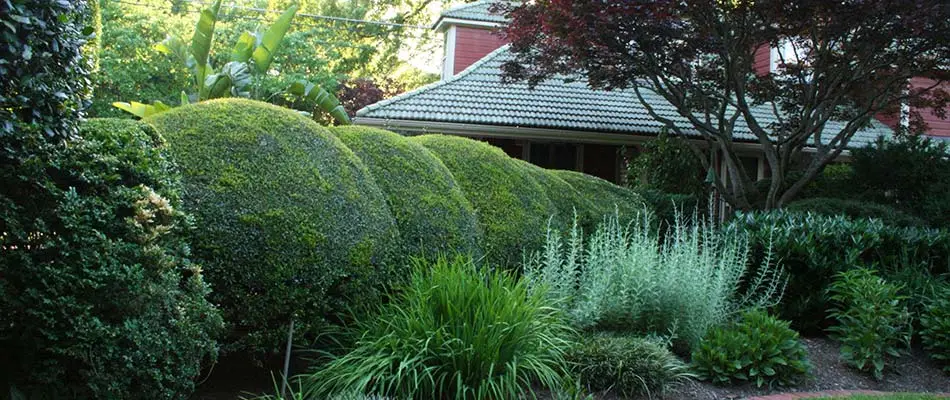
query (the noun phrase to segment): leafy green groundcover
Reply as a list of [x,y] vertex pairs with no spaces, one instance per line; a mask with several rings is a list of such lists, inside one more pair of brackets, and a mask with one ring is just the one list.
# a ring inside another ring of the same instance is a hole
[[452,175],[442,162],[426,148],[397,134],[384,130],[354,126],[335,127],[333,131],[367,166],[385,195],[390,208],[399,228],[401,243],[398,253],[405,256],[424,255],[428,257],[441,253],[476,253],[477,230],[474,210]]
[[225,99],[177,108],[149,119],[168,138],[171,152],[184,174],[184,204],[194,214],[197,228],[192,241],[196,258],[201,261],[214,290],[212,299],[220,304],[231,328],[230,349],[275,352],[280,346],[291,318],[296,320],[296,337],[308,338],[334,313],[345,311],[353,298],[362,303],[372,302],[374,289],[388,280],[385,267],[398,238],[396,226],[383,194],[365,166],[342,142],[316,123],[290,110],[251,100]]
[[557,212],[553,203],[545,194],[544,188],[519,162],[509,157],[500,149],[479,141],[458,137],[442,135],[422,135],[410,139],[424,146],[437,155],[452,173],[464,193],[475,209],[479,228],[483,234],[482,248],[490,262],[495,265],[512,266],[521,260],[523,249],[536,249],[542,246],[547,218]]

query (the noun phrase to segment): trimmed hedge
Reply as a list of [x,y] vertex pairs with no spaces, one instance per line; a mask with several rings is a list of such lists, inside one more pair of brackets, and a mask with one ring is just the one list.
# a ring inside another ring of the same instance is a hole
[[876,218],[889,225],[904,226],[927,226],[926,221],[886,205],[862,201],[833,198],[810,198],[793,202],[786,206],[785,210],[800,212],[811,212],[827,216],[842,215],[857,219],[864,218]]
[[91,120],[80,126],[80,136],[53,153],[38,153],[30,162],[13,168],[0,166],[0,259],[0,345],[0,390],[14,398],[21,398],[184,399],[190,396],[204,361],[217,355],[215,338],[221,329],[221,316],[205,298],[209,289],[202,279],[201,268],[189,262],[188,246],[183,236],[189,220],[180,209],[178,176],[162,150],[162,140],[149,125],[129,120]]
[[476,254],[477,232],[474,210],[462,192],[451,173],[439,159],[424,147],[392,132],[372,128],[353,126],[342,126],[331,129],[367,166],[385,195],[391,211],[399,228],[401,244],[399,252],[403,256],[422,255],[430,258],[440,253],[459,253]]
[[572,226],[576,212],[578,225],[586,232],[592,232],[593,227],[604,217],[595,212],[596,206],[590,196],[583,194],[562,178],[553,170],[548,170],[521,160],[516,160],[541,186],[545,195],[551,200],[555,210],[554,214],[548,216],[551,227],[562,232],[567,232]]
[[798,330],[811,334],[820,332],[827,325],[826,310],[830,307],[828,290],[835,274],[863,266],[874,266],[886,276],[902,274],[904,280],[924,278],[950,272],[950,231],[918,228],[904,228],[887,225],[876,219],[855,220],[842,216],[828,216],[782,211],[739,213],[723,228],[735,232],[746,232],[755,251],[754,265],[758,265],[765,256],[764,249],[771,243],[773,262],[779,262],[789,274],[789,281],[780,309],[782,318],[790,320]]
[[620,221],[626,223],[640,215],[642,211],[651,209],[640,195],[629,189],[621,187],[602,179],[576,171],[560,170],[549,171],[570,184],[577,193],[588,201],[584,203],[593,207],[578,215],[586,215],[589,219],[587,223],[591,229],[586,229],[587,233],[592,231],[593,226],[603,221],[605,216],[619,213]]
[[486,143],[464,138],[444,135],[422,135],[410,139],[424,146],[437,155],[451,172],[476,211],[478,226],[482,234],[482,248],[488,260],[494,265],[511,267],[517,265],[522,259],[523,252],[539,249],[543,244],[546,225],[549,217],[558,211],[535,177],[518,162],[508,156],[500,149]]
[[212,299],[222,307],[231,331],[229,350],[245,349],[255,352],[276,352],[284,341],[291,318],[296,321],[294,338],[309,339],[336,313],[344,310],[357,298],[360,304],[371,303],[377,286],[388,280],[385,268],[397,238],[396,224],[386,204],[385,197],[362,162],[329,131],[294,111],[256,101],[237,99],[222,99],[180,107],[149,119],[169,139],[170,151],[183,170],[185,207],[195,215],[197,229],[193,239],[195,257],[200,259],[214,290]]

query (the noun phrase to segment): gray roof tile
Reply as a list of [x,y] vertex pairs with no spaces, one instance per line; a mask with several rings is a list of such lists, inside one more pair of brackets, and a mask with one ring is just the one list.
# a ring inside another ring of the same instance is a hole
[[[583,77],[567,83],[562,79],[549,79],[530,89],[526,83],[502,83],[500,65],[512,57],[506,46],[495,51],[456,76],[368,106],[357,113],[357,117],[385,119],[395,126],[401,120],[462,123],[590,131],[629,134],[652,135],[658,133],[662,125],[653,119],[639,103],[634,93],[628,90],[603,91],[590,89]],[[657,113],[673,120],[688,134],[699,135],[686,119],[679,115],[673,106],[657,94],[648,91],[643,93]],[[881,135],[890,136],[893,130],[874,120],[872,126],[857,133],[852,139],[849,147],[863,147]],[[736,126],[735,139],[742,141],[756,141],[747,126],[741,121]],[[775,121],[769,106],[754,108],[760,122]],[[829,121],[827,129],[833,132],[843,127],[843,122]]]
[[486,22],[505,23],[507,19],[502,15],[496,14],[491,12],[491,6],[501,1],[499,0],[482,0],[475,2],[452,8],[442,13],[441,18],[451,18]]

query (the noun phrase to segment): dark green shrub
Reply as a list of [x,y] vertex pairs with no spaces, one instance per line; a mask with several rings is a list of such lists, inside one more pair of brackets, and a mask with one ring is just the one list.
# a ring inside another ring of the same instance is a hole
[[78,121],[91,86],[88,78],[89,62],[83,58],[83,46],[94,28],[84,29],[84,22],[90,10],[87,0],[62,1],[21,0],[4,2],[0,7],[0,37],[4,48],[0,55],[0,136],[4,136],[4,143],[0,143],[0,156],[7,157],[18,151],[19,144],[11,145],[7,136],[32,134],[37,137],[21,140],[51,139],[55,142],[76,135]]
[[642,152],[633,159],[628,168],[628,180],[631,186],[637,189],[653,190],[668,193],[690,195],[701,199],[706,196],[708,185],[704,182],[705,172],[701,162],[683,138],[664,131],[658,135],[655,139],[644,142],[642,146]]
[[575,171],[557,170],[550,172],[562,179],[572,186],[574,190],[587,200],[586,204],[592,208],[583,213],[579,212],[579,217],[587,216],[588,221],[581,220],[580,224],[588,232],[592,232],[595,225],[604,221],[605,217],[612,216],[619,212],[620,221],[628,222],[640,216],[644,210],[652,210],[646,201],[634,191],[614,184],[602,179]]
[[905,298],[899,294],[900,286],[889,283],[879,277],[871,269],[859,268],[838,274],[831,288],[834,307],[830,311],[830,316],[836,320],[837,324],[829,329],[835,339],[842,344],[841,355],[848,364],[862,371],[870,371],[876,379],[882,379],[885,368],[890,359],[901,356],[910,346],[911,334],[911,316],[902,302]]
[[755,263],[765,258],[764,249],[771,244],[774,260],[779,260],[789,275],[789,282],[780,311],[780,317],[791,321],[794,327],[800,331],[815,334],[826,328],[826,312],[829,307],[828,288],[837,273],[859,266],[873,266],[886,275],[903,274],[910,276],[936,276],[947,272],[950,261],[950,231],[918,228],[904,228],[885,225],[880,220],[852,219],[842,216],[832,216],[776,211],[737,214],[723,229],[747,232],[756,250]]
[[552,202],[555,212],[551,217],[550,222],[551,227],[563,231],[569,229],[576,213],[578,217],[578,223],[585,231],[593,227],[596,222],[603,218],[603,215],[597,215],[594,211],[595,206],[590,197],[576,189],[564,179],[560,177],[552,170],[548,170],[520,160],[516,160],[525,170],[531,176],[539,183],[543,190],[544,195]]
[[923,135],[903,135],[895,139],[887,140],[880,138],[874,145],[853,150],[854,181],[862,191],[862,198],[879,203],[890,205],[914,214],[926,220],[932,226],[938,227],[947,226],[950,221],[950,161],[947,151],[947,145],[933,140]]
[[568,352],[567,357],[574,375],[585,389],[592,392],[605,392],[614,393],[624,397],[648,396],[652,398],[657,395],[661,395],[673,386],[692,377],[686,365],[663,345],[652,340],[638,337],[599,333],[585,337]]
[[673,194],[651,189],[639,189],[635,192],[640,195],[653,211],[655,209],[655,219],[664,228],[672,227],[675,223],[677,214],[689,216],[695,212],[702,217],[707,211],[705,206],[707,199],[699,199],[693,195],[681,194]]
[[329,131],[294,111],[254,101],[233,99],[205,102],[168,111],[149,119],[170,142],[170,151],[183,170],[184,206],[195,215],[197,229],[192,239],[195,257],[201,260],[213,289],[212,298],[220,305],[231,328],[230,348],[272,353],[280,348],[291,318],[295,318],[295,338],[310,339],[332,314],[345,310],[353,298],[364,304],[372,301],[374,289],[388,280],[386,264],[398,234],[384,196],[363,163]]
[[925,221],[915,216],[885,205],[856,200],[832,198],[809,198],[790,203],[784,208],[789,211],[800,212],[809,212],[829,216],[841,215],[856,219],[863,219],[872,218],[879,219],[887,225],[917,227],[928,225]]
[[477,231],[474,211],[450,172],[437,157],[424,147],[392,132],[370,128],[354,126],[345,126],[331,129],[366,165],[385,195],[390,209],[399,228],[401,244],[399,253],[406,256],[423,254],[429,256],[445,253],[463,253],[472,254],[476,252]]
[[81,137],[54,152],[37,154],[35,158],[14,168],[0,167],[0,306],[0,353],[5,361],[0,366],[0,389],[9,394],[8,384],[35,398],[168,399],[189,397],[204,361],[216,355],[215,337],[222,325],[219,313],[205,298],[208,291],[199,266],[189,262],[188,245],[182,237],[189,224],[179,207],[178,178],[161,148],[162,140],[149,125],[126,120],[91,120],[81,127]]
[[532,251],[539,248],[543,242],[545,228],[549,217],[557,212],[552,202],[545,195],[544,189],[532,175],[516,160],[509,157],[500,149],[485,143],[465,138],[442,135],[422,135],[410,139],[421,144],[437,155],[451,172],[475,210],[482,239],[481,247],[491,264],[508,267],[515,266],[522,258],[523,250]]
[[[797,197],[798,199],[823,198],[851,199],[861,195],[861,189],[854,177],[854,169],[850,164],[844,163],[826,165],[820,174],[811,182],[804,187]],[[801,178],[803,173],[800,169],[789,173],[788,180],[793,181]]]
[[950,372],[950,285],[944,284],[936,291],[926,306],[925,310],[920,315],[920,321],[922,328],[920,333],[923,345],[932,359],[943,364],[945,372]]
[[700,343],[699,348],[692,353],[692,363],[700,377],[718,384],[729,384],[748,381],[759,387],[789,386],[800,383],[808,376],[810,367],[804,345],[800,342],[798,333],[789,328],[789,322],[778,320],[762,310],[751,310],[744,313],[739,320],[728,326],[711,329]]
[[558,389],[569,371],[563,354],[570,346],[573,333],[560,312],[547,306],[543,290],[530,291],[524,282],[497,270],[490,272],[476,267],[468,257],[443,258],[433,263],[419,262],[415,267],[410,282],[391,304],[381,306],[377,314],[359,322],[359,338],[351,352],[335,358],[306,380],[306,392],[312,398],[327,398],[344,393],[358,392],[402,399],[512,399],[524,396],[533,397],[535,384],[548,389]]

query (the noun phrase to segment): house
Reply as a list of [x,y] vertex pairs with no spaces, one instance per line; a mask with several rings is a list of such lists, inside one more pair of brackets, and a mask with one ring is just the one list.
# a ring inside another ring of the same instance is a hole
[[[505,18],[490,12],[491,5],[499,0],[484,0],[447,10],[433,27],[444,35],[445,47],[441,81],[366,107],[357,113],[354,123],[384,128],[405,134],[441,133],[464,136],[484,140],[502,149],[508,154],[543,167],[576,170],[616,182],[623,180],[624,160],[644,142],[660,133],[662,125],[651,117],[630,90],[603,91],[590,89],[583,77],[575,80],[549,79],[530,90],[526,83],[502,83],[500,65],[512,57],[504,40],[492,32],[505,23]],[[745,168],[760,179],[769,175],[755,137],[740,123],[735,133],[736,147],[741,153]],[[646,97],[658,113],[675,121],[685,132],[700,135],[661,96],[647,92]],[[865,146],[879,136],[892,134],[893,130],[886,125],[875,121],[871,127],[856,134],[850,144],[855,147]],[[756,68],[775,68],[775,50],[764,48],[756,58]],[[759,121],[772,119],[770,107],[753,110],[760,113]],[[828,129],[839,129],[844,124],[829,122]]]

